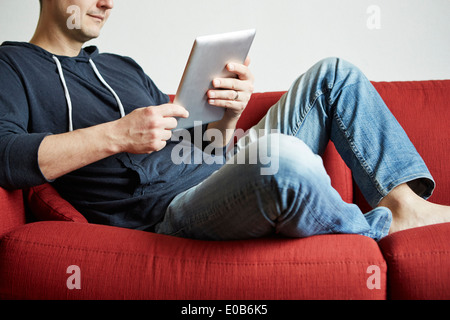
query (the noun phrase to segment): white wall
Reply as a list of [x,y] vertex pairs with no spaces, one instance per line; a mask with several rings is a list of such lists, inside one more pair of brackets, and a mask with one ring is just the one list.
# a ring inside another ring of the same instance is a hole
[[[194,38],[198,35],[226,32],[255,27],[258,32],[251,54],[253,71],[257,79],[256,88],[258,92],[288,89],[293,80],[320,59],[330,56],[339,56],[352,62],[361,68],[371,80],[380,81],[409,80],[450,79],[450,0],[219,0],[116,0],[113,13],[100,38],[90,42],[99,46],[101,51],[108,51],[133,57],[166,93],[175,93]],[[0,42],[7,40],[29,41],[38,19],[38,0],[0,0]],[[381,9],[381,29],[371,30],[367,26],[367,21],[373,17],[366,11],[373,4]]]

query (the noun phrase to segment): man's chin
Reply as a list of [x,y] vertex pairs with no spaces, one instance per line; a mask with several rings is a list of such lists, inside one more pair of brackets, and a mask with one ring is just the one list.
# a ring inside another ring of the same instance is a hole
[[97,38],[100,36],[100,32],[80,32],[77,37],[78,41],[84,43]]

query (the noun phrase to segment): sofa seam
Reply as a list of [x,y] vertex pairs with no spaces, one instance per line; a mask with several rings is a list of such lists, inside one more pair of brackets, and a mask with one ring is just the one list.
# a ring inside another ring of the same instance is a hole
[[245,266],[256,265],[266,266],[273,265],[366,265],[371,264],[376,265],[383,264],[387,267],[387,260],[371,261],[352,261],[348,260],[321,262],[299,262],[291,261],[269,262],[240,262],[236,263],[230,262],[208,261],[203,261],[183,258],[179,259],[172,257],[140,253],[136,253],[104,250],[84,248],[79,248],[68,246],[63,246],[59,245],[43,243],[32,241],[17,239],[7,236],[2,239],[3,244],[8,241],[13,242],[17,242],[30,244],[43,247],[66,249],[70,250],[96,253],[127,256],[148,257],[152,256],[153,258],[169,260],[177,260],[185,262],[191,262],[204,264],[225,265],[241,265]]
[[414,257],[431,255],[450,254],[450,251],[434,251],[430,252],[426,252],[412,253],[392,254],[386,253],[386,257],[389,257],[389,259],[396,259],[401,258]]

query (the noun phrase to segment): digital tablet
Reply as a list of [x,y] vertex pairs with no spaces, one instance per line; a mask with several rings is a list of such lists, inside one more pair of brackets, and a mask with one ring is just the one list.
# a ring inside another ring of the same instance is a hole
[[195,41],[173,103],[184,107],[189,111],[190,115],[188,119],[178,118],[178,129],[194,128],[194,122],[199,122],[206,124],[220,120],[224,116],[225,109],[220,107],[212,106],[208,103],[207,92],[213,88],[212,83],[213,79],[218,78],[225,78],[236,77],[236,75],[226,70],[226,64],[233,62],[243,64],[247,56],[256,34],[256,29],[198,37]]

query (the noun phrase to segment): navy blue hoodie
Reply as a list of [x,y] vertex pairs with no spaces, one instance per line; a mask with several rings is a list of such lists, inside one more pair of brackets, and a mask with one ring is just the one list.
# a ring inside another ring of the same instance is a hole
[[[97,47],[87,47],[76,57],[55,56],[39,47],[28,43],[4,42],[0,48],[0,186],[7,189],[21,189],[49,182],[41,173],[37,157],[40,144],[47,135],[57,134],[116,120],[137,108],[160,105],[169,102],[169,97],[161,92],[135,61],[129,58],[111,54],[99,54]],[[171,153],[177,142],[169,142],[166,148],[150,155],[118,154],[73,172],[51,182],[63,197],[83,213],[90,222],[150,231],[161,220],[170,201],[178,194],[198,184],[219,168],[220,164],[187,164],[175,165],[171,160]]]

